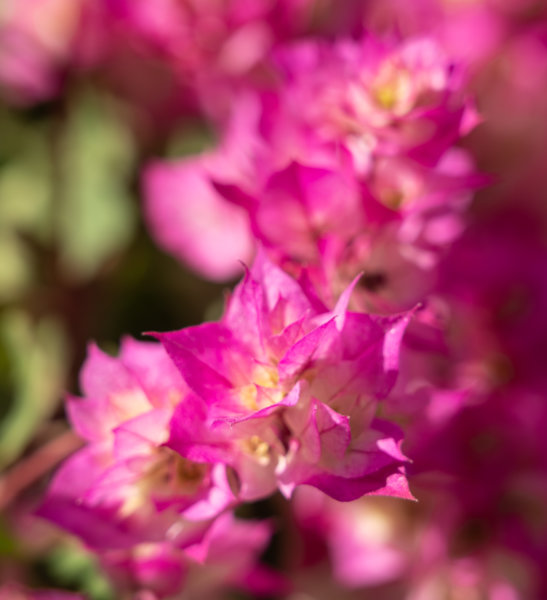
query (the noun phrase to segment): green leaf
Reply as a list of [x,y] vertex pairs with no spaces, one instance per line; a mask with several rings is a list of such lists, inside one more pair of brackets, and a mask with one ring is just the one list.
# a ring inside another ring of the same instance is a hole
[[27,248],[16,235],[9,231],[4,231],[0,230],[0,303],[8,302],[17,298],[27,289],[32,280],[33,269],[32,268],[32,258]]
[[50,554],[47,561],[48,569],[61,586],[82,592],[90,600],[113,600],[114,596],[112,588],[107,579],[101,572],[94,556],[79,545],[73,542],[68,541],[56,547]]
[[18,556],[20,551],[18,542],[16,538],[11,532],[3,518],[2,519],[0,515],[0,557],[14,557]]
[[52,230],[52,211],[51,200],[53,196],[52,164],[48,151],[49,127],[40,126],[32,129],[21,127],[19,131],[21,136],[18,146],[5,149],[7,159],[0,169],[0,222],[2,231],[23,232],[43,242],[50,241]]

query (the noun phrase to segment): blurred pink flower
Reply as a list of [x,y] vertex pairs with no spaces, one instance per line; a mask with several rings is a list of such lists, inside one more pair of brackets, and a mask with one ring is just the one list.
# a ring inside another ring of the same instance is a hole
[[83,5],[86,0],[8,0],[2,10],[0,17],[0,37],[2,41],[0,48],[0,82],[8,97],[23,103],[27,103],[48,99],[57,92],[62,80],[62,70],[70,60],[73,44],[79,27]]
[[179,543],[191,543],[202,536],[212,519],[234,502],[222,465],[197,464],[183,458],[164,446],[169,437],[169,423],[176,405],[186,402],[189,391],[160,345],[124,339],[119,358],[111,358],[92,346],[82,372],[82,385],[86,398],[69,400],[68,411],[74,428],[89,443],[64,464],[54,479],[38,513],[82,538],[88,546],[101,549],[131,546],[143,542],[156,542],[176,537]]
[[266,595],[280,592],[287,586],[282,577],[269,569],[258,564],[259,555],[268,544],[272,532],[270,523],[236,519],[229,512],[218,518],[200,542],[183,549],[172,543],[140,544],[129,550],[106,551],[101,557],[102,564],[122,589],[138,590],[141,594],[148,592],[155,598],[171,597],[182,592],[185,597],[218,599],[228,589],[237,588]]
[[215,171],[215,165],[219,162],[214,155],[204,155],[196,158],[170,164],[155,163],[147,168],[144,184],[146,201],[145,208],[148,224],[155,238],[162,247],[208,279],[222,281],[237,276],[241,271],[241,261],[250,262],[254,252],[254,241],[251,236],[248,216],[243,208],[226,202],[213,187],[208,179],[208,174]]

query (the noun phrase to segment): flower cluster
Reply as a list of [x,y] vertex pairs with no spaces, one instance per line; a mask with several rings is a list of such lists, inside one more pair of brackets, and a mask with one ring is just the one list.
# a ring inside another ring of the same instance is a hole
[[[246,239],[260,241],[277,263],[294,274],[305,270],[326,303],[332,307],[341,293],[359,272],[364,271],[360,293],[355,296],[356,307],[388,313],[411,308],[430,291],[429,281],[443,249],[458,236],[462,228],[461,215],[482,178],[475,174],[471,158],[454,144],[479,121],[466,92],[463,68],[449,60],[432,38],[418,37],[401,42],[387,42],[367,33],[359,40],[301,42],[278,50],[272,58],[273,84],[266,89],[246,93],[234,107],[220,147],[211,153],[174,164],[154,164],[145,175],[146,206],[154,232],[161,244],[208,276],[232,275],[233,259]],[[228,219],[211,224],[222,242],[229,243],[237,230],[237,242],[220,254],[206,238],[197,239],[199,230],[192,222],[203,224],[204,205],[227,213]]]
[[[251,558],[267,542],[269,525],[237,521],[228,512],[241,502],[266,498],[278,489],[289,498],[300,484],[311,485],[340,500],[351,500],[372,493],[411,498],[404,473],[406,458],[400,450],[401,432],[397,426],[377,417],[378,405],[393,387],[397,374],[401,342],[410,314],[378,317],[347,311],[350,287],[333,311],[307,295],[304,288],[260,254],[240,285],[235,288],[222,320],[159,335],[161,344],[124,340],[118,358],[111,358],[92,345],[80,379],[85,397],[69,399],[68,412],[72,425],[87,444],[58,470],[39,513],[79,537],[111,569],[163,596],[178,592],[193,561],[220,563],[231,572],[228,580],[221,578],[215,585],[238,582],[253,567]],[[239,539],[237,566],[229,549]],[[250,557],[241,562],[241,551]],[[162,574],[169,567],[173,577]]]
[[[214,145],[200,154],[148,162],[141,173],[144,218],[156,243],[203,277],[220,283],[244,275],[227,297],[220,319],[173,331],[148,333],[155,341],[123,340],[116,358],[91,345],[80,376],[82,396],[67,399],[68,421],[85,444],[56,472],[37,513],[78,538],[93,553],[124,599],[222,598],[231,587],[255,596],[400,600],[484,599],[517,600],[545,597],[547,450],[541,434],[545,424],[546,282],[545,207],[536,188],[542,161],[518,161],[505,185],[490,188],[477,203],[473,197],[493,179],[476,166],[511,162],[492,148],[505,130],[506,105],[516,105],[510,138],[518,151],[542,146],[547,136],[527,113],[540,108],[546,85],[524,81],[523,67],[532,64],[538,76],[547,73],[544,29],[529,29],[524,11],[508,0],[455,3],[427,0],[412,3],[390,0],[364,2],[237,0],[109,0],[72,2],[69,20],[66,2],[46,0],[43,11],[61,10],[65,27],[55,41],[13,9],[0,27],[10,43],[0,53],[0,78],[18,101],[43,100],[61,92],[63,77],[89,68],[104,81],[161,129],[198,115],[214,133]],[[284,521],[249,519],[248,506],[258,501],[282,508]],[[519,67],[513,80],[489,59],[497,51]],[[275,531],[282,558],[261,560]],[[140,64],[154,74],[142,91]],[[461,38],[480,31],[475,48]],[[484,119],[475,106],[475,91],[485,106]],[[30,597],[24,589],[14,588],[13,597]]]

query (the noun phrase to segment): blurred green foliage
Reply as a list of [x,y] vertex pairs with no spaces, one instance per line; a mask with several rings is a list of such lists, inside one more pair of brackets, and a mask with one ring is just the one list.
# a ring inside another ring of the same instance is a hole
[[0,385],[3,392],[0,428],[0,469],[17,459],[39,427],[54,413],[60,401],[70,360],[67,349],[68,342],[63,323],[66,302],[62,298],[64,287],[92,279],[109,259],[129,244],[135,232],[136,212],[129,188],[135,157],[135,147],[129,130],[110,98],[89,93],[81,93],[65,106],[59,105],[44,116],[1,110],[0,119],[4,132],[0,149],[0,304],[6,307],[0,314],[0,345],[4,363],[3,380]]
[[31,251],[25,239],[29,236],[43,244],[51,240],[51,221],[52,171],[47,148],[47,125],[40,123],[26,122],[18,115],[11,116],[3,110],[0,114],[0,123],[3,133],[0,143],[0,257],[0,303],[5,303],[15,300],[28,290],[36,274],[36,264]]
[[78,103],[71,105],[65,125],[66,129],[61,134],[62,153],[61,202],[65,205],[58,211],[59,223],[59,242],[63,266],[74,278],[86,279],[94,275],[107,259],[125,247],[132,238],[135,230],[136,216],[129,191],[129,184],[135,153],[130,133],[113,105],[103,98],[86,95]]
[[66,541],[55,548],[52,552],[47,555],[45,562],[45,568],[48,574],[59,586],[83,593],[90,600],[114,600],[115,596],[109,582],[101,572],[93,555],[72,541]]
[[32,437],[36,430],[54,411],[58,403],[62,387],[65,381],[67,358],[66,338],[62,326],[58,320],[51,317],[35,322],[24,311],[15,309],[0,315],[0,343],[5,350],[10,370],[13,395],[9,402],[9,406],[0,425],[0,469],[11,463],[21,452]]

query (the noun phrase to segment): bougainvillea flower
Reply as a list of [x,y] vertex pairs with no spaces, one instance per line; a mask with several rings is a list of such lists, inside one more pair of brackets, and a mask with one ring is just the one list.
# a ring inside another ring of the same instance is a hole
[[144,183],[146,200],[145,209],[148,223],[155,238],[161,246],[210,280],[226,280],[240,273],[241,267],[240,261],[250,261],[254,251],[254,242],[251,236],[248,216],[243,208],[225,201],[214,188],[207,175],[217,164],[213,156],[204,156],[169,164],[156,163],[147,169]]
[[292,507],[305,545],[318,536],[325,544],[328,557],[332,566],[332,576],[344,588],[372,587],[395,580],[403,574],[409,562],[409,552],[411,537],[406,513],[407,506],[392,499],[367,497],[349,504],[337,502],[310,488],[301,488],[295,495]]
[[[312,281],[331,308],[341,292],[361,270],[369,280],[389,282],[387,286],[374,286],[361,306],[384,312],[406,310],[425,297],[435,278],[434,268],[441,253],[462,231],[461,215],[476,188],[485,181],[475,173],[469,154],[453,145],[478,122],[477,115],[465,91],[463,69],[451,63],[431,38],[418,38],[399,43],[381,41],[368,34],[357,41],[346,40],[330,44],[314,41],[292,45],[276,52],[277,83],[267,92],[246,93],[235,105],[220,147],[211,155],[179,164],[181,186],[194,191],[185,195],[184,204],[160,184],[160,172],[168,172],[166,165],[156,164],[146,182],[149,219],[158,239],[169,237],[171,251],[209,277],[213,276],[210,266],[242,250],[229,238],[236,229],[214,222],[214,243],[202,244],[206,237],[191,234],[202,229],[202,207],[215,204],[219,215],[226,211],[221,196],[249,214],[252,233],[269,251],[271,257],[289,271],[305,266],[313,271]],[[214,249],[227,236],[226,253]],[[250,233],[239,228],[241,241],[249,239]]]
[[470,188],[478,185],[482,178],[473,173],[467,156],[453,149],[444,156],[434,171],[424,169],[405,159],[384,158],[377,161],[375,175],[365,183],[360,183],[349,168],[317,167],[295,162],[272,174],[257,192],[251,193],[242,186],[219,183],[215,186],[228,200],[246,209],[250,217],[253,234],[264,246],[272,258],[290,272],[297,273],[304,267],[320,296],[329,306],[333,306],[345,287],[362,271],[364,275],[353,297],[353,305],[362,310],[371,309],[390,312],[411,308],[424,299],[435,282],[435,268],[444,251],[459,235],[463,227],[462,214],[471,197]]
[[[265,497],[277,487],[289,497],[296,484],[312,485],[339,499],[349,500],[367,493],[380,493],[410,497],[402,469],[405,459],[400,449],[401,436],[397,427],[374,417],[378,404],[389,392],[396,379],[401,338],[409,319],[409,313],[383,318],[348,312],[346,308],[351,289],[344,294],[334,311],[329,311],[316,300],[311,300],[296,281],[275,266],[261,253],[242,283],[235,290],[221,321],[157,335],[201,404],[199,412],[180,403],[174,416],[169,446],[190,460],[219,461],[231,466],[235,487],[243,500]],[[190,441],[188,429],[195,428],[194,442]]]
[[215,119],[226,115],[239,88],[254,87],[261,77],[256,74],[265,71],[271,49],[284,40],[301,34],[309,29],[317,0],[231,0],[219,2],[215,0],[161,0],[151,3],[146,0],[102,0],[115,31],[124,39],[125,51],[137,46],[140,55],[146,55],[174,73],[179,82],[183,81],[200,100],[201,108]]
[[212,180],[213,176],[223,180],[243,182],[255,176],[252,164],[260,143],[254,131],[258,117],[258,105],[250,98],[242,96],[239,103],[246,109],[234,117],[225,131],[219,148],[196,156],[170,162],[157,161],[147,166],[143,173],[144,211],[151,232],[159,245],[206,278],[219,281],[229,279],[241,273],[241,262],[250,263],[255,252],[255,241],[251,231],[248,213],[244,207],[226,201],[215,187]]
[[129,550],[106,551],[101,557],[102,564],[121,588],[152,593],[155,598],[169,597],[184,592],[184,597],[217,598],[222,591],[235,588],[266,594],[278,593],[285,585],[281,577],[258,563],[259,556],[269,542],[272,531],[270,523],[236,519],[231,513],[225,513],[217,519],[199,543],[183,548],[172,543],[140,544]]
[[518,382],[529,387],[534,386],[540,394],[544,393],[546,382],[544,357],[547,350],[547,325],[544,317],[547,306],[547,281],[544,275],[547,269],[547,257],[541,224],[537,218],[520,207],[520,187],[516,200],[518,207],[506,208],[471,227],[455,246],[442,265],[439,289],[452,299],[454,319],[466,334],[461,337],[461,352],[469,360],[478,360],[487,365],[497,381]]
[[529,565],[518,556],[492,540],[483,539],[484,547],[480,549],[466,546],[463,538],[468,535],[470,541],[478,538],[476,528],[487,522],[464,523],[451,521],[453,509],[458,510],[457,502],[451,507],[447,506],[453,496],[447,496],[441,501],[445,506],[443,511],[440,504],[421,519],[420,528],[417,532],[411,567],[405,578],[407,591],[403,597],[408,600],[427,600],[434,599],[447,600],[457,597],[475,597],[487,600],[524,600],[528,598],[542,597],[541,591],[536,588],[536,580]]
[[19,0],[6,2],[0,15],[0,36],[2,43],[0,50],[0,82],[6,89],[7,95],[17,101],[25,103],[49,99],[57,90],[61,80],[61,71],[70,54],[81,16],[84,0]]
[[[286,130],[297,128],[300,132],[302,157],[314,145],[331,145],[334,152],[341,147],[350,153],[357,171],[366,175],[370,170],[376,156],[407,155],[424,164],[434,165],[442,154],[476,123],[476,114],[466,94],[463,69],[449,59],[433,38],[424,37],[412,38],[399,43],[384,41],[366,34],[358,41],[342,40],[330,45],[313,41],[294,45],[278,52],[277,57],[280,73],[285,83],[275,97],[277,108],[264,118],[264,133],[272,138],[279,149],[294,152],[294,134],[288,138],[293,146],[292,150],[287,145]],[[271,97],[268,102],[273,109]]]
[[55,477],[39,513],[80,537],[90,546],[101,548],[132,546],[136,542],[164,540],[173,537],[191,542],[203,534],[210,520],[226,508],[233,500],[223,465],[197,464],[183,458],[164,446],[169,436],[169,423],[176,405],[185,401],[189,391],[160,345],[124,339],[119,358],[111,358],[92,345],[81,377],[84,399],[71,398],[68,404],[69,417],[77,433],[89,443],[65,463]]
[[409,600],[430,600],[434,598],[441,600],[448,600],[455,597],[471,597],[480,593],[479,597],[488,600],[524,600],[530,597],[527,589],[523,589],[506,575],[508,567],[516,571],[526,567],[511,558],[493,556],[483,561],[471,558],[448,561],[444,564],[438,565],[420,580],[416,582],[414,587],[406,597]]
[[362,230],[365,219],[359,185],[351,174],[342,169],[335,171],[328,168],[313,167],[294,162],[283,169],[272,173],[257,194],[251,195],[236,186],[217,184],[217,189],[235,204],[243,206],[250,216],[253,234],[277,261],[291,260],[305,264],[316,264],[320,262],[321,247],[327,237],[335,236],[350,240]]

